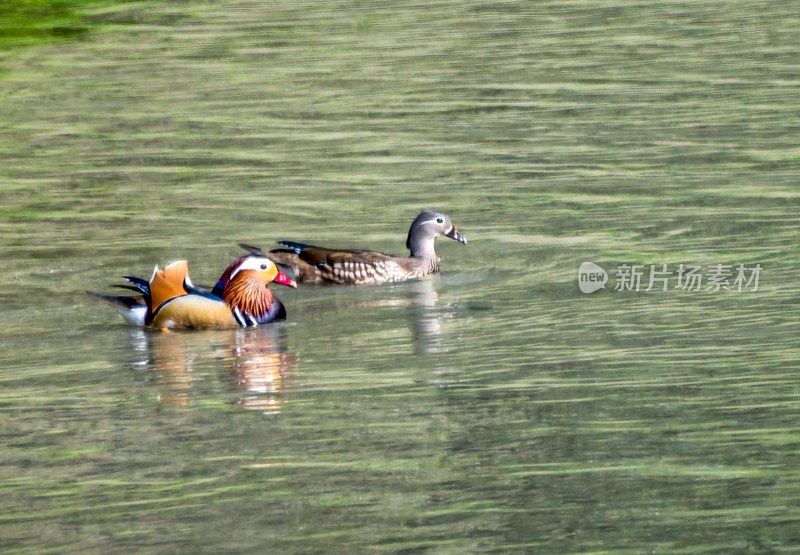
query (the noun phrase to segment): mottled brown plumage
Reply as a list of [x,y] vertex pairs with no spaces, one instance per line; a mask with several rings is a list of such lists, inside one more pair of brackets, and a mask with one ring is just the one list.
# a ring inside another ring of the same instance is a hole
[[[439,272],[439,260],[434,248],[436,237],[445,236],[466,244],[467,240],[457,229],[445,213],[434,210],[426,210],[419,214],[410,227],[406,244],[411,256],[395,256],[371,250],[346,250],[332,249],[288,241],[278,241],[289,248],[274,250],[265,254],[283,268],[285,272],[298,282],[320,284],[325,283],[355,285],[406,281]],[[242,246],[260,254],[260,248]]]

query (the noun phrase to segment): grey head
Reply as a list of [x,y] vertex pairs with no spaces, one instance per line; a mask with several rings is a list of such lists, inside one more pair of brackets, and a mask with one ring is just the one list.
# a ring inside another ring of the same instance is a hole
[[411,224],[406,244],[411,253],[411,257],[436,258],[434,247],[435,239],[439,236],[445,236],[465,244],[467,240],[456,228],[447,214],[437,210],[425,210],[419,214]]

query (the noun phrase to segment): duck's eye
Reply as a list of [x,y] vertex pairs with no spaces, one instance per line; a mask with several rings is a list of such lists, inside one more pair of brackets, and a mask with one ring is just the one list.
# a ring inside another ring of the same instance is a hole
[[268,266],[264,263],[265,264],[261,264],[260,267],[261,270],[266,270]]
[[444,222],[444,218],[440,217],[437,217],[436,219],[436,223],[439,224],[443,224]]

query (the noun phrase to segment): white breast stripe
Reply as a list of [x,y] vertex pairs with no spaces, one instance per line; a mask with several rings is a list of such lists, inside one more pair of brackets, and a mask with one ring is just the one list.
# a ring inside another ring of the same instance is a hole
[[236,307],[233,311],[233,315],[239,326],[243,327],[247,327],[247,325],[243,318],[242,314],[238,307]]

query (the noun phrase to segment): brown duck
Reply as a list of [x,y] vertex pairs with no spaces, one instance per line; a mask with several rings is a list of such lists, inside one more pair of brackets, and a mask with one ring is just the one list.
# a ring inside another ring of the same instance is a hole
[[[435,210],[427,210],[420,213],[410,225],[406,246],[410,251],[410,257],[396,256],[368,250],[342,250],[326,248],[290,241],[278,241],[287,248],[270,251],[267,256],[276,262],[287,274],[298,282],[318,284],[344,284],[348,285],[377,284],[410,280],[438,272],[440,260],[434,248],[436,237],[445,236],[465,244],[467,240],[458,230],[445,213]],[[261,253],[260,249],[246,245],[241,246],[255,253]]]

